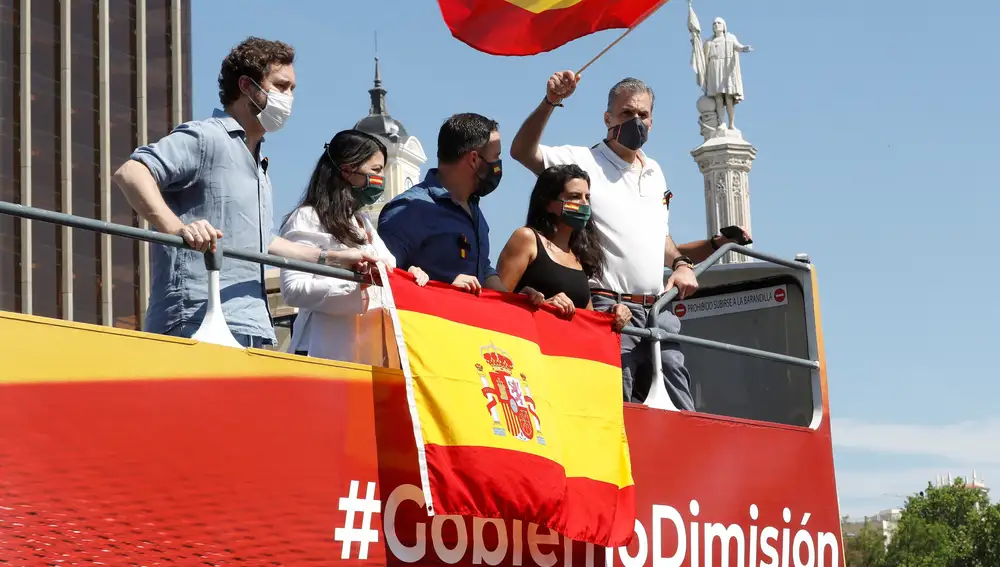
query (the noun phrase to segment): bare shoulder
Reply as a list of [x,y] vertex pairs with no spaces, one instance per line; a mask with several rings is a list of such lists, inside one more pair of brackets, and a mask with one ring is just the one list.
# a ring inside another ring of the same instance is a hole
[[520,227],[513,232],[508,241],[506,247],[512,252],[518,255],[525,255],[533,259],[537,251],[535,231],[527,227]]
[[512,234],[509,240],[510,243],[520,247],[534,247],[536,240],[536,234],[533,229],[526,227],[518,227]]

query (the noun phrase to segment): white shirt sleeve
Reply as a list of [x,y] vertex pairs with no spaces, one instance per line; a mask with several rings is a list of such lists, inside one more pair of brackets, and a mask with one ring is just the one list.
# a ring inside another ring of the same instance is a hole
[[[280,272],[280,288],[283,299],[290,306],[331,315],[361,314],[366,310],[366,294],[357,283],[283,268]],[[322,230],[318,217],[311,207],[303,207],[294,211],[281,230],[281,236],[292,242],[318,248],[326,246],[332,251],[346,248],[343,244],[334,240]]]
[[594,160],[593,159],[590,149],[582,146],[572,146],[568,145],[560,146],[547,146],[539,144],[539,148],[542,155],[544,168],[546,168],[556,165],[576,164],[587,171],[587,163]]
[[372,245],[375,249],[375,255],[380,258],[386,258],[389,268],[396,268],[397,264],[393,255],[388,249],[384,242],[380,237],[371,220],[369,214],[363,213],[361,216],[365,230],[372,238]]

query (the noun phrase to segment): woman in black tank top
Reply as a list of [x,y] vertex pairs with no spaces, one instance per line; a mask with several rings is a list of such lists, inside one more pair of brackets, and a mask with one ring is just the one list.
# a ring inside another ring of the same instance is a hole
[[[499,276],[506,287],[514,292],[529,295],[536,304],[546,303],[555,307],[562,316],[571,317],[576,309],[593,309],[590,295],[589,278],[599,276],[603,268],[603,252],[599,246],[596,228],[590,218],[590,176],[576,164],[550,166],[539,175],[531,194],[525,226],[516,230],[508,241],[500,255],[497,266]],[[620,329],[632,315],[625,305],[615,305],[612,310],[616,316],[616,328]]]

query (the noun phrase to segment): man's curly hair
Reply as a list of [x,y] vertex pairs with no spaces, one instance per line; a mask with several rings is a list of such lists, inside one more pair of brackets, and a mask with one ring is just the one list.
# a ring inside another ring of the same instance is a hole
[[224,60],[222,64],[218,80],[220,101],[224,107],[238,100],[241,95],[239,84],[240,77],[245,75],[260,84],[266,74],[274,64],[287,65],[293,64],[295,52],[291,46],[282,42],[263,39],[255,37],[249,37],[234,48]]

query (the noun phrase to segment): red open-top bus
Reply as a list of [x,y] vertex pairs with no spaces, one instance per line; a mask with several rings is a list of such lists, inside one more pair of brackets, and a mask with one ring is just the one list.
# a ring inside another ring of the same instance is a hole
[[[637,566],[842,567],[844,563],[834,471],[816,272],[805,258],[789,262],[728,244],[701,267],[701,289],[695,297],[666,305],[681,319],[697,414],[626,403],[625,418],[637,495],[636,535],[626,548],[606,549],[567,540],[545,528],[517,521],[428,515],[423,502],[402,372],[11,313],[0,313],[0,558],[4,565],[390,565]],[[0,202],[2,213],[168,243],[170,237]],[[731,249],[768,261],[706,267]],[[274,265],[288,264],[282,259],[226,250],[227,254]],[[316,272],[334,276],[336,270],[311,267]]]

